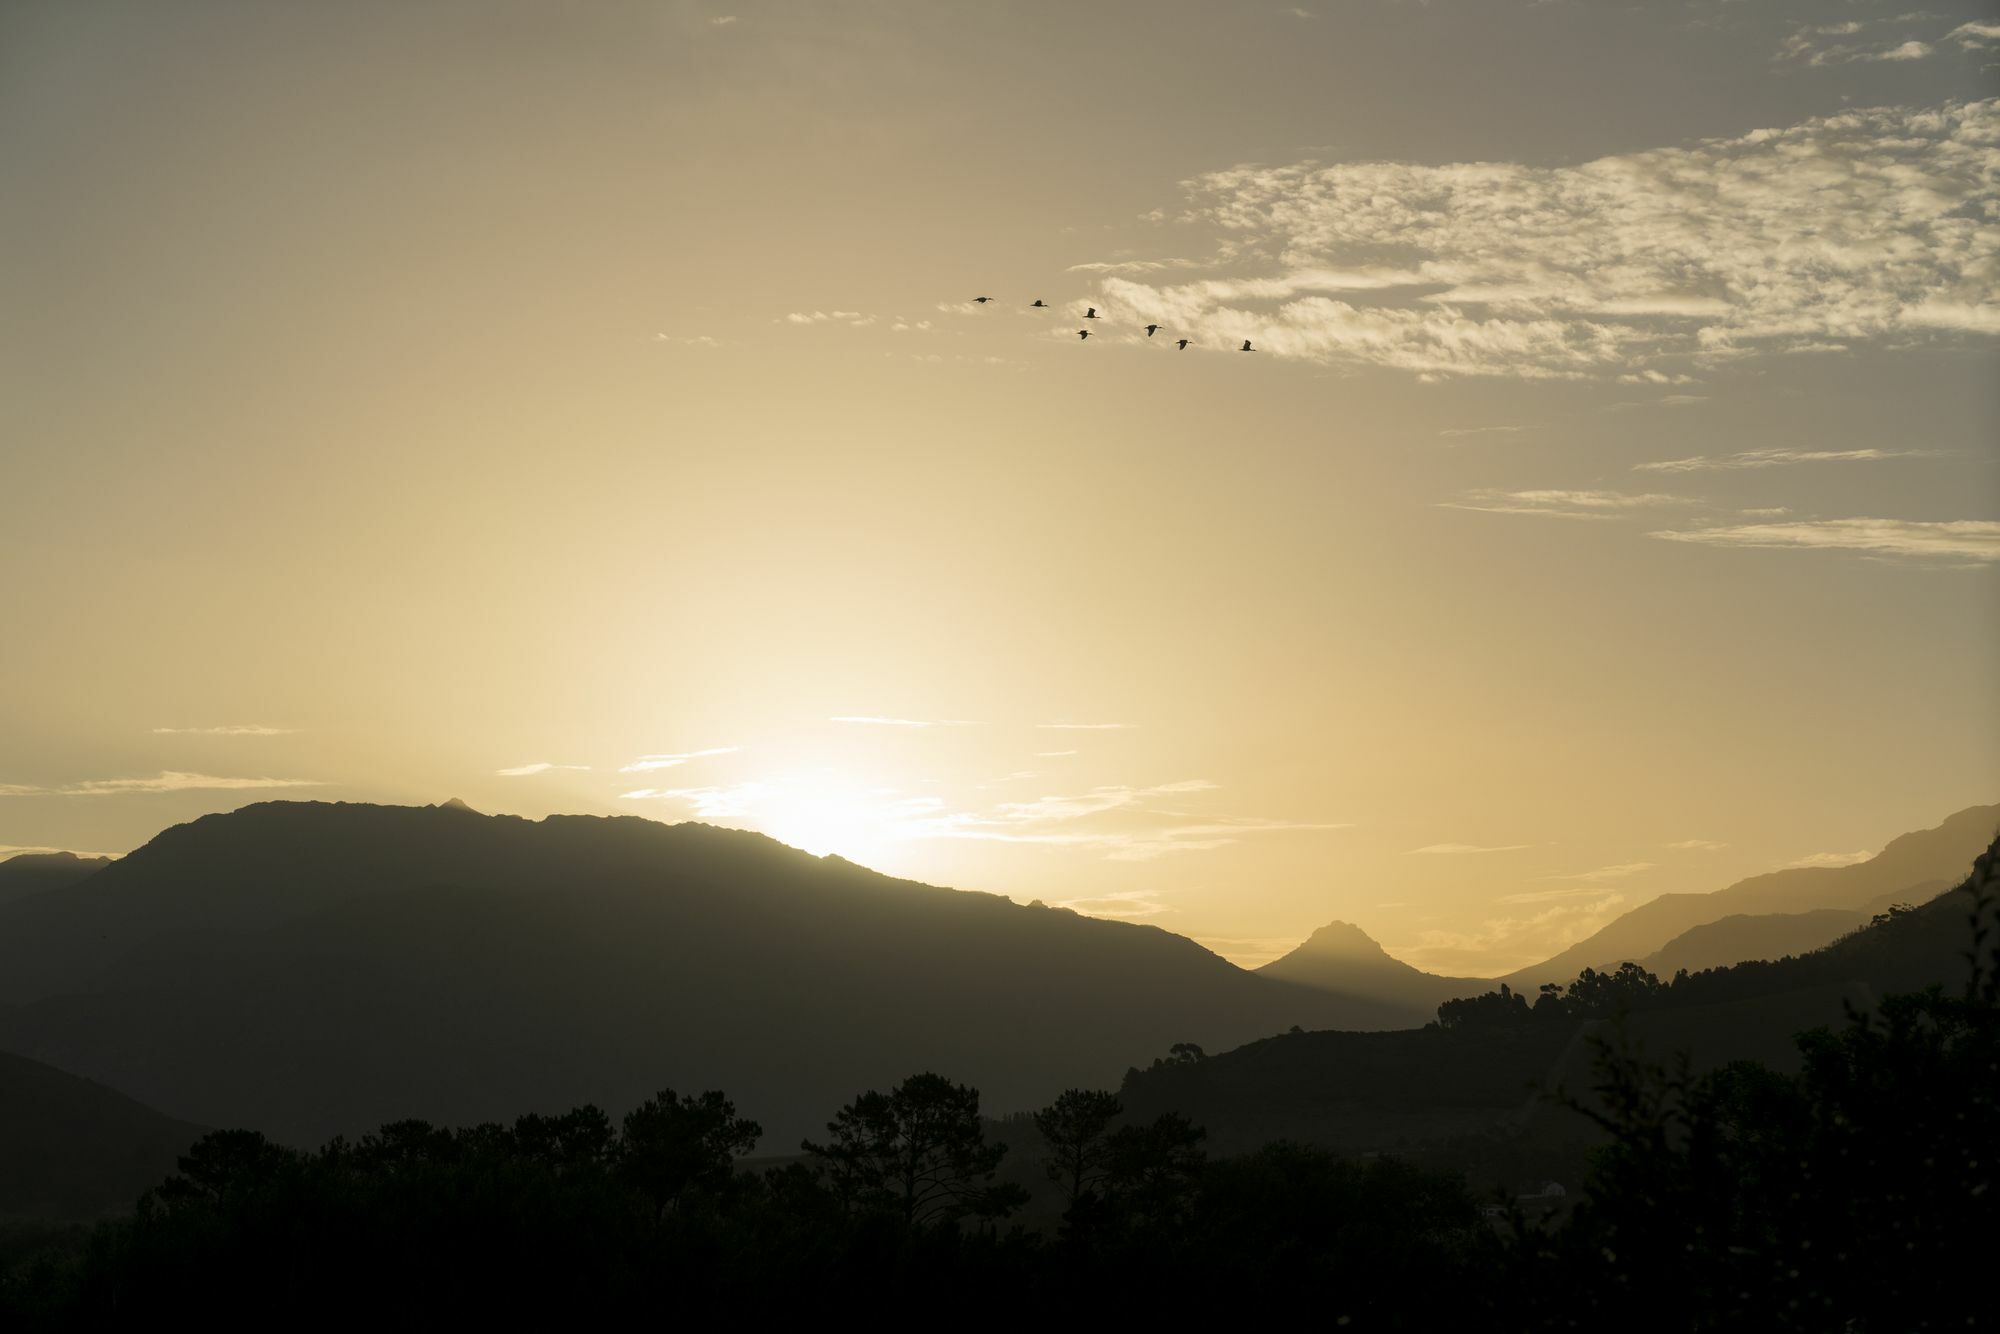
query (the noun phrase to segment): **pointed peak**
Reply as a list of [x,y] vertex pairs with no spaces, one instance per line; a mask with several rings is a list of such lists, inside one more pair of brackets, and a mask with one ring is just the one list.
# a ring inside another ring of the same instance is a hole
[[1310,953],[1365,957],[1370,959],[1387,957],[1381,945],[1358,926],[1344,921],[1336,920],[1314,931],[1300,949]]
[[460,798],[454,797],[436,805],[433,809],[459,811],[471,814],[481,814]]

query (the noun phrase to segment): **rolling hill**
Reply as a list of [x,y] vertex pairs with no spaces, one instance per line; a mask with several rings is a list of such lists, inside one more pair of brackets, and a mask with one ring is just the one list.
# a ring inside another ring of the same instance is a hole
[[81,880],[111,864],[114,859],[107,857],[83,857],[70,852],[20,854],[0,862],[0,905],[53,889],[61,888]]
[[137,1196],[173,1172],[177,1157],[203,1132],[200,1127],[174,1120],[106,1087],[18,1056],[0,1053],[0,1219],[81,1220],[129,1209]]
[[[1602,970],[1657,954],[1685,932],[1732,916],[1786,914],[1825,909],[1860,910],[1878,900],[1923,901],[1962,881],[1973,861],[2000,830],[2000,804],[1963,809],[1932,829],[1899,836],[1870,860],[1843,867],[1796,867],[1754,876],[1709,894],[1665,894],[1625,913],[1589,937],[1545,961],[1494,980],[1531,993],[1544,982],[1566,983],[1587,967]],[[1703,948],[1736,961],[1760,957],[1758,938],[1747,934],[1741,943],[1727,943],[1726,933],[1712,933]]]
[[892,879],[834,857],[816,858],[756,834],[624,817],[490,818],[463,808],[271,802],[177,826],[62,894],[32,896],[0,910],[0,1046],[100,1080],[188,1121],[256,1127],[282,1139],[308,1143],[409,1115],[460,1124],[594,1101],[618,1111],[663,1086],[724,1089],[785,1148],[859,1091],[931,1067],[982,1087],[991,1110],[1035,1107],[1068,1085],[1109,1083],[1125,1067],[1182,1040],[1224,1048],[1293,1026],[1377,1029],[1422,1022],[1426,1011],[1250,975],[1188,940],[1161,930]]

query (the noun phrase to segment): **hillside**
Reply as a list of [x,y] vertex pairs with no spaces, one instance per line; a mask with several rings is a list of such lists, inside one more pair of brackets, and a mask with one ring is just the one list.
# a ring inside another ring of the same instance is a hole
[[101,1085],[21,1057],[0,1052],[0,1219],[87,1219],[130,1208],[137,1196],[173,1171],[178,1155],[203,1133],[200,1127],[177,1121]]
[[1167,931],[892,879],[835,858],[817,858],[751,833],[630,818],[483,816],[464,809],[272,802],[178,826],[64,894],[26,899],[0,910],[0,1045],[104,1081],[178,1116],[309,1143],[406,1115],[459,1123],[593,1101],[618,1110],[664,1086],[725,1089],[786,1148],[860,1089],[933,1067],[980,1086],[994,1111],[1038,1105],[1068,1085],[1106,1084],[1124,1067],[1182,1040],[1220,1049],[1293,1026],[1381,1029],[1421,1022],[1423,1011],[1260,978]]
[[[1386,1150],[1442,1156],[1457,1165],[1484,1167],[1528,1157],[1544,1172],[1580,1164],[1587,1139],[1585,1124],[1539,1099],[1537,1088],[1587,1089],[1591,1082],[1589,1035],[1603,1031],[1605,1018],[1526,1018],[1513,1023],[1373,1034],[1318,1032],[1278,1035],[1196,1062],[1163,1062],[1128,1074],[1121,1093],[1128,1111],[1142,1117],[1174,1109],[1207,1126],[1215,1143],[1239,1149],[1282,1137],[1352,1151]],[[1840,1024],[1848,1002],[1865,1007],[1884,994],[1964,983],[1973,897],[1963,885],[1803,956],[1709,970],[1660,989],[1624,1020],[1631,1036],[1657,1057],[1687,1051],[1698,1070],[1746,1058],[1795,1069],[1794,1034],[1810,1027]]]
[[[1565,983],[1586,968],[1602,970],[1653,956],[1690,929],[1737,915],[1791,914],[1822,909],[1859,910],[1877,899],[1923,901],[1962,881],[1974,859],[2000,831],[2000,804],[1969,808],[1952,815],[1936,828],[1898,836],[1873,858],[1847,867],[1795,867],[1751,877],[1709,894],[1665,894],[1622,915],[1586,939],[1543,962],[1493,980],[1530,993],[1545,982]],[[1760,956],[1747,943],[1731,962]]]
[[0,862],[0,906],[51,889],[61,888],[79,881],[111,864],[114,859],[107,857],[82,857],[70,852],[20,854]]

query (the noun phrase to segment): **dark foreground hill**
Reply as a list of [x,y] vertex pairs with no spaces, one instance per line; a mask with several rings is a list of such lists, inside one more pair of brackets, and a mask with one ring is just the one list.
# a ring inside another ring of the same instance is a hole
[[1295,1026],[1370,1029],[1422,1022],[1420,1010],[1261,979],[1170,932],[887,878],[836,858],[816,858],[755,834],[637,819],[488,817],[460,808],[269,802],[174,828],[82,883],[0,907],[0,1045],[109,1084],[177,1116],[310,1143],[407,1115],[458,1124],[593,1101],[618,1111],[663,1086],[725,1089],[786,1148],[859,1090],[933,1067],[981,1087],[993,1110],[1039,1106],[1067,1085],[1104,1085],[1129,1064],[1184,1041],[1222,1048]]
[[172,1172],[178,1156],[203,1133],[199,1127],[173,1120],[106,1087],[21,1057],[0,1053],[0,1220],[32,1218],[86,1219],[130,1208],[137,1195]]

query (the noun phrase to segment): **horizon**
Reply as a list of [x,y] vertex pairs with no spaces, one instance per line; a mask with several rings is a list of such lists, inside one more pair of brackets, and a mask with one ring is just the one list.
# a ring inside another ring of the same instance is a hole
[[1161,926],[1251,967],[1343,919],[1427,972],[1489,978],[1552,956],[1643,902],[1790,866],[1845,865],[2000,792],[2000,448],[2000,90],[1990,5],[1731,5],[882,6],[846,13],[776,3],[250,7],[20,4],[0,15],[0,232],[13,242],[0,321],[14,429],[0,466],[9,647],[0,689],[0,850],[129,851],[168,826],[269,795],[405,804],[456,794],[486,814],[631,814],[744,828],[899,877]]

